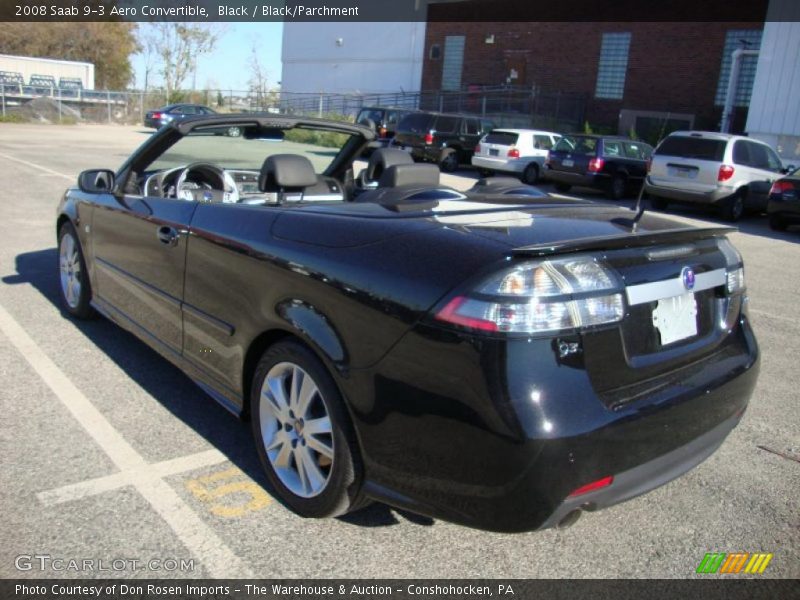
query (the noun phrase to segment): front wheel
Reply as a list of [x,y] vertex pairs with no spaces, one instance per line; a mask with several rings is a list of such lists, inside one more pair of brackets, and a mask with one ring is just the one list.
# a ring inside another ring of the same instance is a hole
[[79,239],[72,223],[66,221],[59,230],[58,240],[59,252],[59,263],[60,295],[63,306],[70,314],[80,319],[89,319],[95,314],[90,304],[92,294],[87,270]]
[[300,516],[321,518],[340,515],[361,507],[365,503],[361,494],[362,466],[352,427],[341,396],[332,378],[317,357],[298,341],[278,342],[264,353],[255,371],[250,402],[252,427],[258,453],[268,478],[283,501]]

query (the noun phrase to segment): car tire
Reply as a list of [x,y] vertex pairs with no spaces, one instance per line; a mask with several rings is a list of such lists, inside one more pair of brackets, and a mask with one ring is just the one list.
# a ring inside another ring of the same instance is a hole
[[453,148],[446,148],[441,153],[439,161],[439,166],[441,171],[447,173],[455,172],[459,166],[459,159],[457,150]]
[[569,191],[570,190],[572,186],[568,184],[560,183],[556,183],[555,182],[554,187],[557,191],[561,193],[565,193]]
[[621,200],[625,195],[627,183],[627,179],[622,175],[619,174],[614,176],[611,180],[609,188],[607,192],[608,197],[613,200]]
[[533,185],[537,183],[539,179],[539,173],[540,175],[539,167],[537,163],[532,162],[527,165],[522,174],[521,179],[522,182],[529,185]]
[[772,230],[777,231],[784,231],[787,229],[788,225],[785,219],[776,214],[770,214],[769,217],[769,226]]
[[478,175],[483,178],[488,177],[494,176],[494,172],[488,169],[480,168],[478,168],[477,171]]
[[742,192],[739,192],[726,199],[722,207],[722,215],[724,219],[730,222],[736,222],[741,219],[744,214],[745,204],[744,200],[746,195]]
[[669,201],[666,199],[661,197],[650,195],[650,205],[654,210],[663,211],[667,210],[669,206]]
[[[254,438],[260,460],[270,482],[283,502],[296,513],[305,517],[321,518],[341,515],[363,507],[368,502],[362,494],[363,468],[353,429],[342,396],[323,363],[305,346],[296,340],[278,342],[266,350],[255,369],[250,396],[250,414]],[[310,433],[309,425],[313,421],[316,433]],[[305,408],[301,399],[306,395]],[[308,389],[310,394],[301,394]]]
[[80,319],[88,319],[94,316],[95,312],[91,305],[92,292],[85,261],[80,242],[75,229],[71,222],[67,221],[60,227],[58,237],[59,277],[59,291],[62,305],[69,314]]
[[228,137],[237,137],[241,136],[242,132],[241,128],[239,127],[229,127],[226,132]]

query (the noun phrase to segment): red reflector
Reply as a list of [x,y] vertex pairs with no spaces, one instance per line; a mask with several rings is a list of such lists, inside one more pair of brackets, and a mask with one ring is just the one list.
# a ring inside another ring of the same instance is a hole
[[787,181],[776,181],[772,186],[770,190],[770,194],[781,194],[784,192],[791,191],[794,187],[791,182]]
[[518,149],[516,148],[512,148],[508,150],[507,156],[510,158],[518,158],[520,157],[520,153]]
[[613,476],[608,476],[578,488],[568,495],[572,497],[585,494],[592,491],[609,486],[613,483]]
[[458,310],[463,304],[468,299],[462,296],[456,296],[448,304],[437,313],[436,318],[443,321],[462,326],[485,331],[498,331],[497,324],[491,321],[476,318],[458,314]]
[[429,145],[433,143],[433,136],[432,132],[431,132],[426,133],[424,140],[426,142],[424,143]]
[[729,180],[733,176],[734,172],[734,167],[729,165],[724,165],[724,164],[719,167],[718,176],[718,181],[721,182]]
[[600,158],[594,158],[589,161],[588,167],[588,171],[593,172],[597,172],[601,171],[604,165],[604,159]]

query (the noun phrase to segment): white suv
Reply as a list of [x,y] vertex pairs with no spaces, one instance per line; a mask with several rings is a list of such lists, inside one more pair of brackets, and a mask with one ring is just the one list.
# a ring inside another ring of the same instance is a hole
[[472,159],[472,165],[476,167],[481,175],[485,175],[497,172],[512,173],[518,175],[525,184],[532,184],[538,181],[549,151],[561,137],[559,134],[545,131],[522,129],[495,129],[490,133],[484,136],[476,147]]
[[771,185],[784,172],[780,158],[769,145],[751,138],[714,132],[678,131],[669,135],[656,147],[645,183],[645,190],[651,198],[651,203],[656,209],[665,210],[671,201],[710,204],[719,207],[727,220],[736,221],[744,214],[745,209],[765,211]]

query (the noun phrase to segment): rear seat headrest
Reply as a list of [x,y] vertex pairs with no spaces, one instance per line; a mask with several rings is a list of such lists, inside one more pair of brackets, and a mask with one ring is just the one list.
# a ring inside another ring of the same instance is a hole
[[368,163],[365,176],[367,181],[371,182],[379,180],[385,170],[391,166],[407,164],[413,164],[413,159],[407,152],[394,148],[382,148],[374,151],[370,157]]
[[318,180],[312,164],[308,158],[302,155],[286,154],[277,154],[265,158],[259,177],[259,191],[278,191],[274,188],[286,189],[310,187],[316,184]]
[[439,182],[440,172],[438,166],[430,164],[403,164],[389,167],[384,171],[379,180],[378,187],[396,187],[404,185],[414,184],[422,186],[438,186]]

